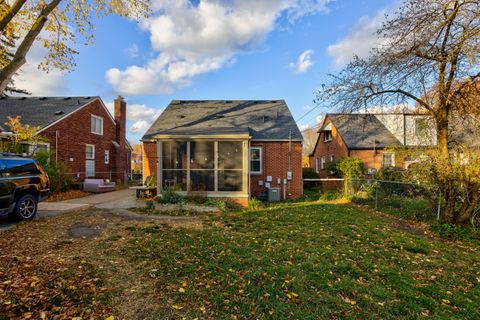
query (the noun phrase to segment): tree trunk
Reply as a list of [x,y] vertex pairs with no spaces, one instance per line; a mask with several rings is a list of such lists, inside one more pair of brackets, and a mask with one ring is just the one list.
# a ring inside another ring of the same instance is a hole
[[455,210],[457,195],[457,191],[453,183],[452,169],[452,165],[449,150],[449,146],[448,127],[449,123],[447,107],[443,106],[439,106],[435,115],[437,134],[437,146],[439,151],[441,164],[443,165],[440,167],[443,172],[439,173],[439,177],[441,181],[442,190],[445,202],[445,210],[444,215],[447,222],[451,224],[455,223],[456,219],[456,214]]
[[458,214],[455,223],[460,225],[464,225],[471,219],[474,212],[477,207],[480,203],[480,184],[471,184],[467,186],[467,196],[458,212]]
[[5,90],[10,83],[12,78],[18,71],[26,62],[26,56],[31,47],[38,36],[44,27],[47,21],[49,16],[52,12],[59,4],[62,0],[54,0],[43,8],[32,27],[22,41],[15,53],[11,62],[4,67],[0,72],[0,95],[4,93]]

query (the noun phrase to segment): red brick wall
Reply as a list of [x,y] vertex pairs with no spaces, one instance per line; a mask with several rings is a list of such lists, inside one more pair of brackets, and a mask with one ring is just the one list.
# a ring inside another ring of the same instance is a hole
[[146,177],[151,176],[156,176],[157,162],[157,156],[156,143],[154,142],[144,142],[143,141],[142,146],[143,155],[142,153],[143,160],[142,162],[143,176],[144,181]]
[[[322,156],[325,156],[327,165],[329,163],[332,155],[334,156],[334,160],[337,161],[344,157],[348,155],[348,149],[343,140],[339,134],[336,128],[332,125],[332,141],[328,142],[324,142],[324,132],[321,132],[317,143],[314,150],[313,156],[310,156],[310,167],[316,169],[316,160],[318,157],[318,161],[319,175],[323,178],[330,176],[326,171],[321,169],[321,160]],[[328,116],[324,123],[326,124],[330,123]]]
[[[266,176],[272,176],[273,179],[272,184],[273,188],[277,186],[277,178],[282,178],[282,197],[283,195],[283,180],[286,176],[288,165],[289,142],[252,142],[250,146],[262,146],[263,168],[263,173],[260,175],[251,175],[251,196],[258,196],[265,188]],[[302,146],[301,142],[293,142],[292,145],[291,167],[293,180],[287,182],[286,194],[288,199],[298,198],[303,194],[302,175]],[[157,162],[156,149],[156,144],[153,142],[143,142],[143,178],[152,175],[156,175],[156,166]],[[258,184],[259,179],[264,181],[262,188]],[[244,199],[240,199],[240,202],[245,202]]]
[[[267,175],[272,177],[271,187],[280,187],[283,199],[284,189],[283,179],[287,178],[286,176],[288,169],[289,142],[252,142],[251,146],[262,146],[263,168],[263,173],[258,175],[252,174],[251,177],[251,197],[257,197],[262,192],[266,190],[265,185]],[[292,142],[291,157],[291,161],[292,181],[287,181],[286,190],[286,195],[287,199],[294,199],[300,197],[303,193],[302,168],[302,142]],[[263,186],[259,186],[259,180],[263,180]],[[279,177],[281,180],[281,185],[278,185],[277,180]]]
[[[350,156],[353,157],[358,158],[362,160],[366,169],[371,168],[374,162],[374,167],[378,172],[382,167],[382,155],[385,151],[385,153],[392,153],[391,151],[378,150],[377,149],[375,153],[373,149],[371,150],[350,150]],[[399,155],[395,155],[394,160],[395,158],[395,167],[403,167],[404,163],[403,159]]]
[[[70,172],[81,179],[85,178],[86,144],[90,144],[95,145],[95,170],[97,178],[110,178],[110,171],[115,174],[111,178],[115,180],[119,179],[123,180],[124,175],[123,172],[129,173],[130,167],[128,156],[129,151],[126,146],[124,141],[119,149],[115,148],[112,142],[116,140],[116,127],[110,116],[99,100],[94,100],[86,106],[70,115],[56,124],[39,133],[45,136],[49,139],[51,149],[55,155],[56,139],[54,139],[58,130],[58,160],[67,163]],[[103,135],[99,135],[91,133],[91,115],[95,115],[103,118]],[[110,150],[110,155],[109,164],[104,164],[105,150]],[[117,161],[117,157],[121,157],[122,161]],[[69,161],[72,156],[74,161]]]

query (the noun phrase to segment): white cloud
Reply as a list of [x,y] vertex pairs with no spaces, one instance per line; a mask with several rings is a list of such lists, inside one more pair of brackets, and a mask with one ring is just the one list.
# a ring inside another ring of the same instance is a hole
[[36,96],[44,96],[67,95],[67,83],[65,80],[65,76],[61,71],[54,69],[47,73],[43,70],[39,70],[38,66],[46,55],[48,51],[38,43],[35,43],[27,55],[27,62],[20,70],[16,76],[14,76],[15,86],[19,89],[23,89]]
[[[159,116],[162,113],[163,109],[158,109],[149,107],[144,104],[127,104],[127,121],[133,122],[129,129],[132,134],[143,134]],[[106,105],[109,111],[113,114],[114,112],[114,103],[109,101]]]
[[136,121],[129,129],[132,134],[144,134],[152,124],[147,121],[143,120],[138,120],[140,121]]
[[152,17],[141,24],[150,33],[151,47],[158,55],[144,66],[132,65],[123,70],[114,68],[107,71],[106,79],[118,93],[127,95],[165,93],[189,84],[195,76],[219,69],[234,61],[235,55],[256,48],[276,26],[277,19],[285,14],[291,23],[302,16],[327,11],[328,0],[201,0],[196,6],[188,0],[152,0]]
[[295,73],[304,73],[308,71],[311,67],[313,64],[311,60],[314,53],[314,51],[309,49],[300,54],[300,55],[295,63],[290,63],[290,67],[294,70]]
[[309,129],[311,129],[311,125],[309,124],[302,124],[304,125],[299,125],[299,128],[301,132],[305,131]]
[[371,17],[366,16],[361,18],[351,31],[346,37],[332,45],[328,46],[327,51],[328,55],[334,58],[336,66],[342,66],[350,62],[355,55],[356,55],[362,58],[368,56],[372,48],[377,47],[385,43],[385,40],[379,37],[377,30],[381,27],[385,17],[385,11],[382,11]]
[[129,46],[130,47],[124,49],[124,54],[131,58],[135,58],[139,56],[139,49],[137,45],[138,44],[133,43],[133,44]]

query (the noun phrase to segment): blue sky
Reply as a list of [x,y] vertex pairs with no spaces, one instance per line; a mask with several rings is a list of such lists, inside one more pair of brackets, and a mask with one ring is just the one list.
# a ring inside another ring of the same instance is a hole
[[[315,106],[313,102],[315,92],[325,80],[327,74],[336,72],[355,54],[363,56],[379,41],[373,31],[381,24],[384,13],[390,11],[397,1],[389,0],[254,0],[203,0],[190,3],[186,0],[153,0],[154,10],[151,19],[139,23],[114,16],[109,16],[98,21],[95,32],[96,46],[78,46],[77,66],[74,71],[65,75],[57,71],[44,75],[34,67],[41,59],[42,53],[40,49],[31,51],[28,65],[24,68],[17,82],[19,87],[26,87],[35,95],[87,96],[98,95],[110,106],[114,98],[120,94],[128,100],[128,138],[133,142],[137,142],[153,120],[172,99],[285,99],[296,120]],[[297,123],[302,129],[315,125],[317,116],[329,109],[317,108]]]

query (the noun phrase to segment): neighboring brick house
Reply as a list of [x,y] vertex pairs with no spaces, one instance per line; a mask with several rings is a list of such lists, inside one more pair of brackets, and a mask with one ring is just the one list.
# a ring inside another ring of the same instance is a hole
[[45,136],[49,140],[43,147],[51,150],[53,156],[59,161],[65,162],[68,166],[70,174],[77,178],[82,179],[86,177],[107,178],[123,181],[125,176],[130,173],[131,157],[131,147],[126,138],[126,102],[120,97],[115,100],[114,107],[114,116],[111,115],[100,97],[0,97],[0,121],[4,132],[8,130],[4,123],[8,121],[7,117],[21,116],[21,124],[39,127],[38,134]]
[[318,133],[318,138],[314,148],[309,157],[311,168],[315,168],[322,178],[330,175],[325,169],[329,162],[336,161],[346,156],[359,158],[363,161],[369,175],[384,167],[406,167],[410,161],[395,154],[395,148],[406,147],[422,147],[436,145],[436,136],[429,116],[416,114],[327,114]]
[[143,137],[143,177],[156,176],[158,189],[171,188],[185,194],[203,193],[210,197],[228,199],[245,205],[250,197],[264,197],[268,188],[279,188],[282,199],[299,198],[302,194],[302,136],[284,100],[260,101],[241,100],[233,101],[216,100],[196,101],[183,101],[173,100]]

